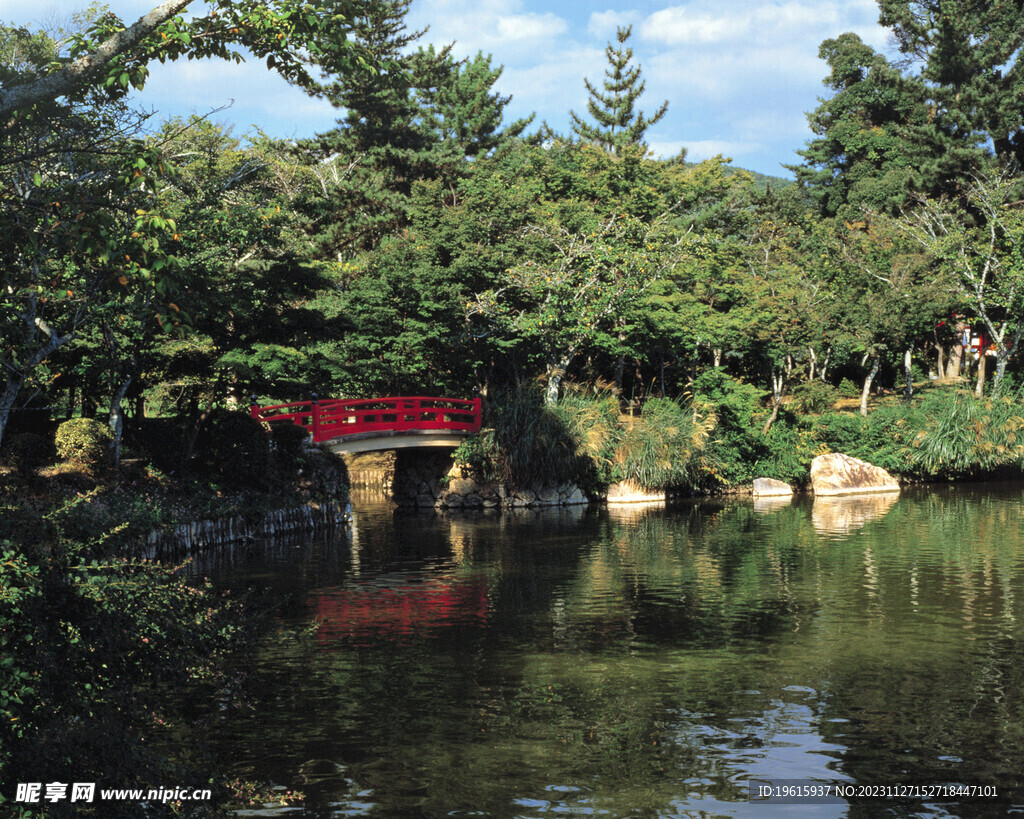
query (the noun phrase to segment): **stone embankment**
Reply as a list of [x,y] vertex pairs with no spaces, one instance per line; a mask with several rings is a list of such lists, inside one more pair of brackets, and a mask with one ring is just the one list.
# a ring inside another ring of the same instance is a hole
[[347,524],[351,519],[351,506],[347,503],[332,502],[319,505],[309,505],[267,512],[259,522],[250,522],[241,517],[199,521],[159,530],[152,531],[143,545],[143,557],[152,558],[194,552],[202,549],[295,532],[328,529]]
[[589,502],[587,497],[575,484],[565,483],[551,486],[512,490],[501,485],[476,479],[470,472],[452,464],[451,457],[448,453],[421,453],[413,457],[399,457],[392,488],[394,502],[403,507],[445,509],[486,509],[581,505]]

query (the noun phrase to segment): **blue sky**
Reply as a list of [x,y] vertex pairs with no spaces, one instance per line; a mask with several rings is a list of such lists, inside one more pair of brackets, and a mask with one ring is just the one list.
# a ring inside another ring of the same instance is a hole
[[[648,88],[640,107],[651,113],[667,98],[669,114],[648,132],[647,140],[655,152],[668,157],[684,146],[693,161],[720,154],[731,157],[736,165],[769,174],[790,176],[780,165],[797,161],[796,153],[810,136],[805,115],[826,91],[821,82],[828,69],[816,56],[822,40],[852,30],[877,49],[888,52],[888,33],[878,26],[876,0],[687,0],[578,0],[553,6],[536,0],[413,0],[408,19],[409,29],[430,28],[422,43],[446,44],[454,41],[456,55],[492,54],[493,64],[505,66],[498,89],[514,97],[506,112],[513,118],[535,112],[557,131],[568,132],[569,109],[584,113],[587,99],[582,78],[600,83],[606,64],[604,49],[619,25],[632,24],[634,59],[642,65]],[[327,104],[304,96],[254,60],[240,66],[211,61],[153,65],[150,82],[136,100],[162,117],[230,106],[213,118],[234,125],[239,136],[256,126],[277,137],[304,137],[332,127],[338,113]],[[0,20],[35,27],[85,6],[87,0],[0,0]],[[129,24],[157,4],[155,0],[108,0],[108,6]]]

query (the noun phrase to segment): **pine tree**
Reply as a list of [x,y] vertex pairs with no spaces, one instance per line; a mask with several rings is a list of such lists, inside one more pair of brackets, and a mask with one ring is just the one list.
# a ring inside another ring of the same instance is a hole
[[[475,157],[490,154],[511,139],[519,137],[533,120],[535,115],[520,119],[503,128],[502,123],[504,109],[513,98],[493,92],[493,87],[502,74],[503,67],[491,68],[491,56],[479,52],[474,58],[457,63],[447,56],[441,83],[435,87],[419,87],[418,97],[428,119],[429,126],[442,143],[457,148],[462,157]],[[430,65],[437,59],[433,46],[419,50],[413,62],[414,74],[424,75],[415,68],[421,62]]]
[[387,68],[377,73],[346,73],[321,89],[326,97],[345,112],[335,129],[319,137],[313,149],[330,161],[329,199],[318,225],[322,250],[330,255],[377,246],[382,238],[410,222],[413,185],[418,181],[436,179],[452,180],[466,171],[467,158],[490,153],[512,137],[519,136],[533,117],[501,128],[502,113],[510,98],[491,92],[502,68],[491,69],[490,58],[481,54],[469,61],[456,61],[451,55],[451,45],[437,50],[432,46],[412,51],[411,47],[426,31],[408,32],[403,21],[411,0],[370,0],[352,24],[356,43]]
[[630,66],[633,51],[624,45],[631,35],[631,25],[617,30],[618,49],[608,42],[605,53],[610,67],[606,69],[603,94],[585,77],[584,82],[590,97],[586,108],[596,124],[588,123],[574,111],[570,111],[572,131],[584,141],[595,143],[606,150],[618,153],[625,146],[642,144],[646,130],[664,117],[668,107],[668,101],[663,102],[653,116],[647,118],[643,111],[634,111],[637,99],[645,92],[645,81],[641,79],[641,66]]
[[330,199],[325,204],[327,212],[319,221],[320,244],[332,255],[344,247],[370,247],[407,219],[411,186],[416,180],[430,176],[438,161],[438,140],[421,115],[421,109],[412,87],[417,81],[428,84],[441,83],[449,49],[444,49],[431,60],[416,61],[421,80],[414,79],[407,50],[424,32],[408,32],[403,21],[411,0],[375,0],[362,7],[360,16],[353,21],[352,33],[357,43],[385,67],[379,72],[345,73],[320,89],[325,97],[344,112],[335,128],[303,146],[330,160]]

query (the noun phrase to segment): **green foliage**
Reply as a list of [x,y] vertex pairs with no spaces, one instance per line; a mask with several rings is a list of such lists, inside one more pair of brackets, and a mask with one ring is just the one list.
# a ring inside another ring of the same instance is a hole
[[11,435],[5,447],[6,451],[4,460],[20,474],[28,475],[49,462],[52,457],[52,444],[43,436],[36,433],[25,432]]
[[964,390],[956,390],[932,403],[934,410],[926,415],[923,426],[913,439],[912,462],[928,474],[947,477],[984,473],[1008,467],[1018,471],[1024,463],[1024,416],[1018,396],[979,398]]
[[860,397],[862,388],[845,376],[840,382],[837,388],[837,391],[840,397],[851,399]]
[[108,426],[92,418],[73,418],[61,424],[58,428],[55,439],[55,444],[58,458],[88,471],[98,469],[109,461],[109,446],[113,436]]
[[194,453],[194,468],[202,475],[210,476],[230,486],[263,488],[267,481],[270,457],[269,441],[260,423],[251,417],[247,411],[215,410],[203,425],[198,436]]
[[[105,555],[106,533],[95,530],[79,541],[70,537],[65,526],[68,515],[89,502],[85,497],[42,515],[40,538],[29,542],[0,541],[0,774],[5,782],[34,781],[44,772],[53,781],[99,781],[114,787],[134,786],[141,781],[159,781],[170,774],[170,762],[154,749],[180,715],[160,692],[163,686],[214,685],[214,665],[240,634],[233,611],[209,586],[190,579],[183,568]],[[0,532],[10,533],[10,518],[18,515],[18,507],[0,508]],[[115,817],[122,806],[110,805],[104,809]]]
[[[468,454],[479,463],[481,455],[486,454],[492,465],[483,470],[495,475],[500,483],[513,489],[551,486],[569,482],[588,488],[594,485],[596,478],[593,462],[586,456],[582,440],[576,436],[567,423],[564,415],[545,402],[542,393],[533,387],[523,387],[505,396],[497,397],[490,402],[491,416],[485,424],[488,428],[480,433],[481,443],[470,445],[475,449]],[[471,459],[467,465],[474,466]]]
[[556,404],[547,403],[536,388],[524,389],[491,402],[492,411],[485,431],[466,440],[455,453],[456,462],[473,470],[479,477],[515,488],[534,488],[572,481],[590,494],[602,491],[612,482],[630,480],[649,487],[686,488],[702,486],[712,480],[719,466],[708,451],[709,437],[716,423],[710,408],[696,409],[665,398],[649,398],[638,418],[620,417],[618,398],[606,384],[587,389],[573,385]]
[[297,465],[307,442],[310,438],[309,432],[305,428],[289,423],[271,424],[270,435],[271,448],[274,454],[281,464]]
[[668,398],[651,398],[643,406],[640,417],[627,424],[615,452],[615,467],[613,472],[615,479],[633,481],[643,486],[661,488],[688,488],[702,486],[717,473],[720,466],[707,450],[709,438],[717,423],[713,413],[705,409],[703,416],[694,407],[685,407]]
[[631,25],[617,30],[617,49],[609,42],[605,51],[609,67],[605,70],[604,93],[595,88],[588,79],[584,80],[589,96],[587,109],[595,124],[588,123],[574,112],[570,112],[573,132],[586,141],[593,142],[607,151],[619,152],[627,146],[641,145],[647,129],[661,120],[667,111],[668,101],[664,102],[649,119],[642,111],[634,111],[635,103],[645,90],[645,81],[641,79],[641,67],[630,65],[633,51],[624,45],[631,35]]
[[588,388],[575,384],[569,384],[563,396],[551,409],[562,417],[565,424],[577,441],[577,454],[588,458],[594,466],[597,485],[588,489],[601,488],[615,480],[616,456],[622,441],[623,431],[620,421],[620,402],[612,387],[602,382]]
[[158,469],[168,473],[179,472],[182,466],[182,457],[188,441],[188,434],[182,421],[176,418],[146,418],[132,420],[126,432],[126,439],[129,446],[146,458]]
[[815,439],[828,448],[832,452],[852,455],[861,450],[866,431],[870,425],[875,424],[874,414],[870,415],[866,419],[857,414],[845,413],[827,413],[811,420],[810,429]]
[[793,409],[800,414],[819,414],[831,409],[839,398],[839,391],[830,384],[819,380],[813,380],[799,384],[793,391],[792,398]]

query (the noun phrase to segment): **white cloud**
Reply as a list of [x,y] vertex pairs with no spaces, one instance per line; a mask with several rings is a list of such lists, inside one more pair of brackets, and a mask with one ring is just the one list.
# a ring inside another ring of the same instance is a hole
[[765,146],[754,142],[743,142],[724,140],[686,140],[664,141],[653,140],[648,144],[655,156],[662,158],[670,158],[678,155],[679,151],[685,147],[687,154],[687,161],[697,162],[720,155],[727,159],[739,154],[747,154],[761,150]]
[[587,29],[589,34],[600,39],[613,39],[618,28],[634,24],[638,16],[638,12],[631,10],[618,11],[609,9],[603,12],[595,12],[591,13]]
[[681,45],[695,43],[714,43],[735,40],[749,29],[750,22],[749,18],[728,18],[709,13],[696,12],[687,7],[678,6],[656,12],[645,20],[640,29],[641,36],[649,40],[670,45]]
[[456,52],[461,55],[472,54],[481,51],[492,53],[499,63],[515,62],[551,49],[555,39],[568,32],[568,24],[565,19],[551,12],[524,12],[518,0],[426,0],[413,6],[407,18],[409,30],[430,26],[424,40],[438,44],[456,42]]

